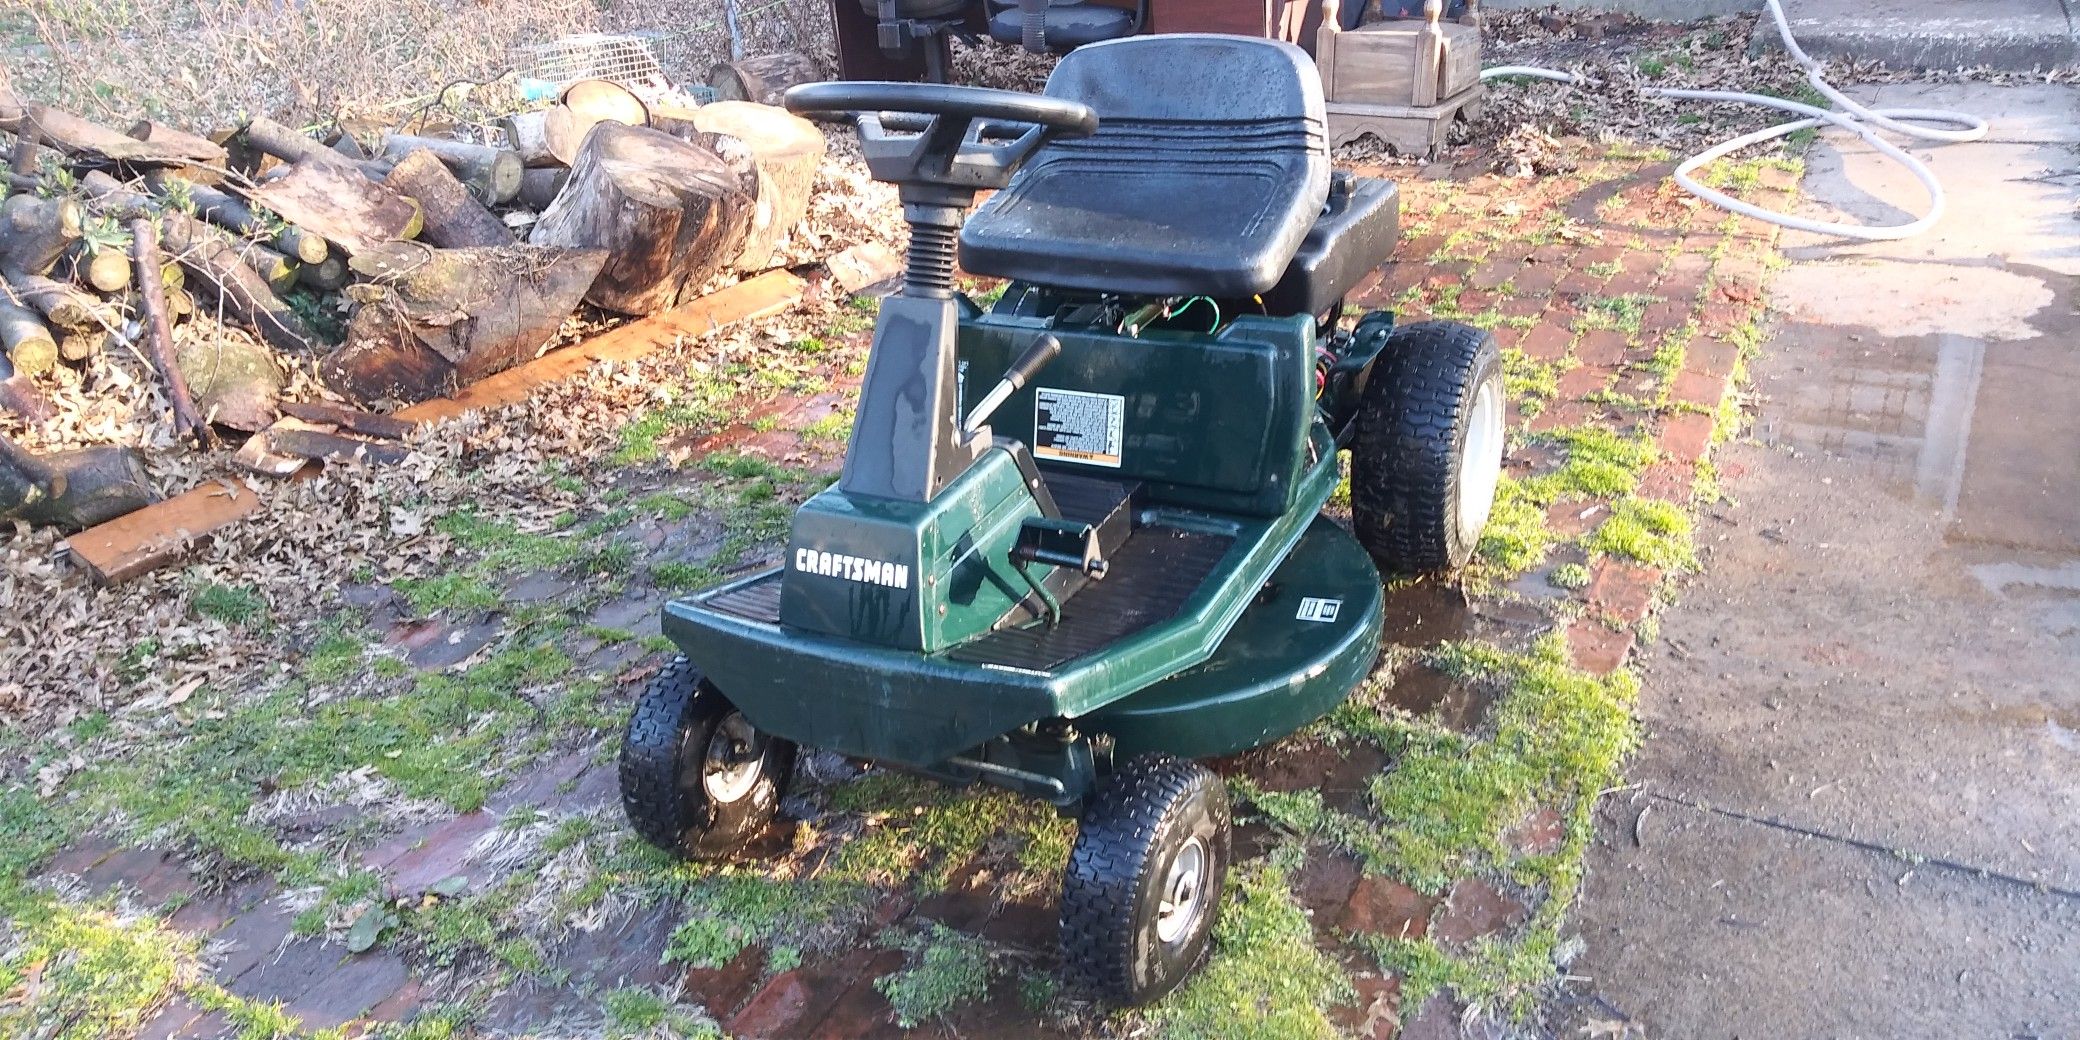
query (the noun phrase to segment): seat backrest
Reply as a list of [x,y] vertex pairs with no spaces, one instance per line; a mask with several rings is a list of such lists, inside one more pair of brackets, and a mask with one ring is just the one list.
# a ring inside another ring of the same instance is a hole
[[1304,51],[1285,42],[1237,36],[1179,34],[1128,38],[1089,45],[1064,57],[1047,83],[1046,95],[1081,101],[1098,111],[1101,126],[1092,137],[1051,143],[973,216],[962,234],[961,265],[973,272],[1069,288],[1147,295],[1251,296],[1273,287],[1326,201],[1330,175],[1323,96],[1318,74]]

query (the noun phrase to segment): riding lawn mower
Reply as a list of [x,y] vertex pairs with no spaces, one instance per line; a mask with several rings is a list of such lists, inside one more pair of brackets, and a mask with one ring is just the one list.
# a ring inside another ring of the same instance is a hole
[[[630,718],[619,768],[625,809],[641,836],[686,858],[727,858],[772,823],[801,748],[816,748],[961,785],[984,783],[1050,802],[1080,822],[1059,895],[1062,967],[1097,998],[1141,1004],[1172,990],[1206,955],[1230,857],[1230,808],[1223,780],[1199,761],[1269,744],[1325,715],[1368,677],[1382,642],[1382,575],[1450,571],[1469,560],[1493,502],[1503,460],[1505,399],[1498,347],[1486,332],[1446,321],[1398,325],[1387,311],[1347,316],[1345,297],[1388,259],[1399,230],[1396,185],[1331,169],[1319,76],[1304,51],[1279,41],[1211,35],[1157,35],[1091,44],[1064,56],[1041,95],[936,84],[837,82],[794,87],[784,103],[800,115],[854,119],[870,173],[897,186],[910,236],[901,288],[881,306],[841,478],[800,506],[780,565],[667,604],[662,630],[684,653],[657,676]],[[1009,283],[986,311],[955,288],[959,268]],[[1321,514],[1343,481],[1340,453],[1349,451],[1349,528]]]

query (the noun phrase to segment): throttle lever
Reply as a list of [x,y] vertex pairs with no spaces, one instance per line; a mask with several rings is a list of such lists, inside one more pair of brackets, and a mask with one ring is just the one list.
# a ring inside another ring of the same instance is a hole
[[993,413],[1014,393],[1025,386],[1039,371],[1059,355],[1061,348],[1059,339],[1051,334],[1043,334],[1028,347],[1011,365],[1000,380],[969,414],[962,426],[963,437],[973,437]]

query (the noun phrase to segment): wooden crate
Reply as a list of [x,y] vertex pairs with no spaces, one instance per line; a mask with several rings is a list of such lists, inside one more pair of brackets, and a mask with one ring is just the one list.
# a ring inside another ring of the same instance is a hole
[[1393,20],[1368,24],[1353,30],[1340,30],[1325,22],[1317,38],[1316,58],[1323,77],[1325,93],[1329,101],[1371,105],[1425,107],[1455,96],[1478,84],[1480,68],[1480,32],[1476,26],[1451,23],[1430,24],[1419,20]]

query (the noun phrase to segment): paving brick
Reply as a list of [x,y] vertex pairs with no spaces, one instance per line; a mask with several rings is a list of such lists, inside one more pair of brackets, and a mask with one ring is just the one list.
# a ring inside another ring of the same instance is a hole
[[193,894],[195,887],[185,861],[170,851],[161,850],[123,849],[101,859],[80,875],[81,882],[95,892],[105,892],[119,888],[134,895],[140,903],[150,906],[162,905],[174,897]]
[[1440,944],[1449,947],[1459,947],[1480,938],[1498,935],[1524,921],[1530,912],[1523,902],[1480,878],[1461,879],[1454,885],[1441,910],[1433,919],[1430,934]]
[[609,989],[633,986],[652,986],[677,976],[682,969],[663,963],[662,955],[683,915],[677,906],[666,904],[641,910],[616,924],[588,932],[578,932],[549,952],[549,966],[554,970],[568,973],[573,982]]
[[1539,261],[1535,255],[1532,259],[1523,264],[1513,277],[1514,289],[1521,294],[1541,294],[1550,292],[1569,270],[1559,261]]
[[1382,268],[1371,271],[1364,275],[1346,296],[1351,305],[1367,308],[1378,307],[1391,300],[1392,294],[1385,289],[1388,278],[1386,270]]
[[1467,280],[1470,287],[1477,290],[1495,290],[1509,283],[1522,266],[1521,260],[1503,260],[1485,264],[1470,273]]
[[1546,301],[1537,297],[1512,295],[1502,299],[1497,308],[1499,314],[1507,318],[1537,318],[1545,309]]
[[1714,415],[1695,412],[1681,412],[1668,416],[1656,441],[1664,459],[1687,465],[1704,456],[1709,446],[1715,423]]
[[755,990],[765,969],[766,951],[756,947],[747,947],[726,964],[718,968],[697,968],[689,970],[684,977],[681,990],[685,996],[702,1004],[710,1016],[719,1020],[729,1017],[740,1008]]
[[1686,370],[1678,374],[1671,387],[1671,401],[1693,404],[1716,411],[1728,388],[1724,379],[1712,377],[1700,372]]
[[853,981],[807,1034],[809,1040],[879,1040],[883,1037],[900,1038],[906,1033],[894,1023],[890,1004],[875,984],[878,977],[900,970],[906,958],[900,951],[880,951],[855,977]]
[[1652,338],[1680,328],[1689,321],[1695,309],[1695,301],[1687,299],[1679,300],[1661,299],[1648,305],[1642,314],[1642,332]]
[[1583,364],[1561,374],[1558,380],[1558,394],[1563,399],[1579,399],[1608,387],[1618,374],[1616,365]]
[[1359,971],[1350,978],[1356,999],[1350,1004],[1330,1010],[1330,1018],[1341,1034],[1359,1040],[1393,1040],[1399,1030],[1400,978],[1391,974],[1383,975],[1373,971]]
[[1460,1022],[1461,1010],[1449,997],[1440,994],[1430,998],[1408,1018],[1398,1040],[1463,1040]]
[[222,950],[223,955],[214,973],[220,983],[234,979],[275,957],[292,937],[291,926],[294,918],[275,901],[269,899],[240,913],[214,935],[211,945]]
[[1635,634],[1630,627],[1614,630],[1594,618],[1581,618],[1573,622],[1567,629],[1567,637],[1571,658],[1575,667],[1593,675],[1607,675],[1621,667],[1635,642]]
[[1619,622],[1628,625],[1644,617],[1660,581],[1661,573],[1658,569],[1614,559],[1606,559],[1597,565],[1588,593],[1588,599],[1591,604]]
[[1566,355],[1574,337],[1570,329],[1558,324],[1542,324],[1527,330],[1520,343],[1520,349],[1531,359],[1544,362],[1555,361]]
[[1578,426],[1594,418],[1601,411],[1597,407],[1575,400],[1560,399],[1550,403],[1530,422],[1528,428],[1533,432],[1541,433]]
[[172,1040],[197,1035],[191,1031],[207,1013],[182,998],[175,998],[142,1024],[135,1036],[135,1040]]
[[404,961],[394,953],[379,951],[353,955],[319,938],[296,940],[275,957],[225,983],[227,989],[248,1000],[283,1003],[287,1012],[301,1020],[305,1028],[316,1031],[333,1028],[355,1019],[397,992],[409,979]]
[[42,873],[49,875],[59,875],[82,876],[104,860],[124,850],[125,846],[93,836],[85,836],[55,853],[43,864]]
[[1345,931],[1372,933],[1396,938],[1419,939],[1428,934],[1437,901],[1397,881],[1379,876],[1368,876],[1359,880],[1346,904],[1341,924]]
[[1729,340],[1704,336],[1692,337],[1686,347],[1683,367],[1683,371],[1694,372],[1714,379],[1723,380],[1730,378],[1739,359],[1739,347]]
[[1651,465],[1643,475],[1635,492],[1639,497],[1658,500],[1681,506],[1687,504],[1693,495],[1695,482],[1694,463],[1679,463],[1665,461]]
[[1520,855],[1548,855],[1560,850],[1567,836],[1567,821],[1558,811],[1550,807],[1541,806],[1531,811],[1506,837],[1510,847]]
[[1579,334],[1574,345],[1574,356],[1585,366],[1598,366],[1615,370],[1624,363],[1628,350],[1627,336],[1622,332],[1614,329],[1591,329]]
[[[877,955],[870,951],[854,951],[834,963],[822,962],[784,972],[767,981],[726,1024],[729,1035],[750,1040],[798,1040],[819,1024]],[[883,955],[894,951],[878,951]]]
[[1584,268],[1577,267],[1566,271],[1558,278],[1553,287],[1554,292],[1565,295],[1580,296],[1605,295],[1604,286],[1607,281],[1607,276],[1592,272]]
[[1605,503],[1571,500],[1552,503],[1547,509],[1546,516],[1547,527],[1557,536],[1563,539],[1576,539],[1592,530],[1608,512],[1609,508]]
[[1652,290],[1657,280],[1658,258],[1647,254],[1632,253],[1624,261],[1626,266],[1605,283],[1604,293],[1615,296],[1645,294]]
[[403,894],[423,893],[437,882],[469,872],[468,854],[475,841],[496,826],[499,817],[493,813],[477,811],[460,815],[437,823],[412,827],[397,838],[364,854],[364,864],[387,874],[394,891]]
[[[1359,864],[1347,854],[1331,851],[1312,853],[1295,877],[1295,892],[1305,906],[1319,911],[1340,909],[1349,901],[1362,873]],[[1325,924],[1337,919],[1334,914],[1316,913],[1317,924]]]

